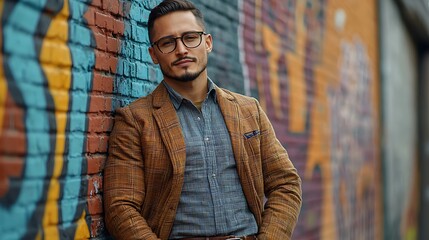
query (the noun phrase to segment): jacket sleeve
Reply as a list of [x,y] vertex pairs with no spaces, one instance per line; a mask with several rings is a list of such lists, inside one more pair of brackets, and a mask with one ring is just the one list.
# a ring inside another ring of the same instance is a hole
[[145,197],[145,193],[142,148],[140,144],[140,135],[138,125],[133,117],[130,108],[126,107],[117,111],[115,119],[115,123],[109,141],[109,154],[104,171],[104,202],[105,222],[109,233],[117,239],[158,239],[140,213],[141,206]]
[[259,113],[261,131],[261,150],[262,166],[264,181],[264,189],[266,201],[262,215],[262,224],[259,230],[258,239],[281,239],[286,240],[290,240],[300,212],[302,199],[301,194],[301,180],[296,170],[288,156],[287,152],[276,137],[272,126],[268,118],[260,106],[258,102],[256,102]]

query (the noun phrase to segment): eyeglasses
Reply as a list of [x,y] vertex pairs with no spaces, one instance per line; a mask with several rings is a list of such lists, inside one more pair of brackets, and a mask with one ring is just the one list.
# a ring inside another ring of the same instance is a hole
[[152,43],[151,46],[156,45],[160,52],[167,54],[172,52],[176,49],[177,45],[177,39],[180,39],[183,44],[188,48],[195,48],[199,46],[201,44],[202,40],[202,35],[207,35],[207,33],[203,32],[187,32],[182,35],[183,36],[177,37],[165,37],[158,40]]

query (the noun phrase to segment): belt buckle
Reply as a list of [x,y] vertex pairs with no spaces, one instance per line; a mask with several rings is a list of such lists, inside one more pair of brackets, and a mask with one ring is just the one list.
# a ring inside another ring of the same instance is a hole
[[243,238],[237,237],[233,236],[235,237],[231,237],[224,240],[240,240]]

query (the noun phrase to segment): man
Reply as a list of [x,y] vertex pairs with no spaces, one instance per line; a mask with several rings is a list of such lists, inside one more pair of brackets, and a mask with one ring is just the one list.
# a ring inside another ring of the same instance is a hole
[[212,50],[212,36],[205,32],[204,21],[200,11],[191,3],[185,0],[165,0],[152,10],[148,23],[149,38],[152,44],[148,51],[154,63],[159,65],[164,77],[163,81],[149,96],[144,97],[117,111],[115,123],[110,139],[109,155],[104,174],[104,193],[105,221],[110,234],[119,239],[290,239],[301,208],[301,181],[285,150],[278,141],[267,117],[256,100],[218,87],[208,78],[206,70],[208,55]]

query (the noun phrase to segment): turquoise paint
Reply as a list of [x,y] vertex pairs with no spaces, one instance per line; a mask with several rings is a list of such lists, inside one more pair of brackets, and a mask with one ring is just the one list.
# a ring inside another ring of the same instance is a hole
[[[86,115],[83,113],[78,112],[74,112],[74,113],[70,115],[70,124],[69,131],[71,132],[70,135],[75,135],[72,137],[77,137],[82,135],[79,133],[82,133],[86,131]],[[79,154],[81,154],[80,151]]]
[[[78,92],[72,92],[70,97],[72,100],[71,105],[71,109],[72,111],[77,113],[78,112],[83,113],[87,112],[88,108],[88,106],[84,104],[88,103],[88,93]],[[72,78],[75,79],[75,77]]]
[[[76,44],[69,44],[69,47],[71,51],[72,57],[72,59],[80,60],[78,61],[72,60],[73,66],[73,74],[74,74],[76,70],[85,75],[85,79],[87,80],[88,78],[92,80],[92,76],[87,74],[87,72],[92,72],[93,68],[95,65],[95,57],[93,49]],[[78,41],[78,39],[72,39],[77,37],[69,36],[71,37],[70,41]],[[73,79],[77,81],[81,81],[83,79],[78,79],[73,77]],[[88,32],[85,34],[91,34],[88,28]],[[74,22],[70,22],[71,25]],[[84,58],[87,61],[83,61]]]
[[[70,115],[77,115],[69,118],[69,128],[70,132],[67,136],[68,151],[64,163],[67,170],[64,180],[62,192],[62,198],[67,200],[60,203],[61,215],[64,227],[70,227],[76,218],[82,215],[82,208],[78,207],[79,203],[81,188],[85,186],[81,183],[86,179],[81,178],[83,168],[85,163],[83,153],[86,149],[85,144],[86,132],[87,128],[86,119],[81,113],[88,112],[89,104],[89,95],[87,91],[79,94],[73,92],[70,96],[71,105]],[[85,25],[80,25],[83,23],[76,21],[69,21],[69,45],[72,61],[72,89],[76,89],[89,90],[92,79],[92,70],[95,65],[95,54],[89,47],[93,38],[91,30]],[[70,0],[69,3],[72,18],[82,21],[87,8],[82,3],[75,0]]]
[[[149,41],[146,28],[145,27],[149,13],[150,8],[160,3],[160,0],[156,0],[154,1],[143,1],[143,3],[133,2],[130,6],[128,13],[124,13],[127,17],[124,21],[124,37],[121,42],[120,55],[117,65],[117,73],[114,85],[115,86],[114,93],[122,96],[118,99],[115,99],[112,105],[113,109],[117,107],[126,105],[137,98],[146,95],[152,91],[152,84],[147,84],[148,82],[159,83],[162,79],[162,74],[158,67],[151,64],[151,60],[147,50],[149,46]],[[152,69],[154,78],[148,79],[149,73],[149,69]],[[142,64],[138,61],[142,61],[151,65]]]
[[[75,92],[81,92],[85,93],[89,91],[91,89],[92,75],[90,75],[86,72],[88,71],[79,70],[74,68],[72,70],[73,79],[74,79],[72,86],[72,90]],[[71,47],[70,50],[71,48],[73,52],[73,50]]]

